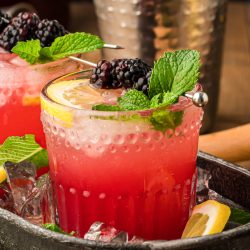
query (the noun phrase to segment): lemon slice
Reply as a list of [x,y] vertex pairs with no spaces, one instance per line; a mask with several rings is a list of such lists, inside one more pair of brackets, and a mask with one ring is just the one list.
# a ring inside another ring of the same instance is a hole
[[194,207],[192,214],[187,223],[182,235],[182,239],[208,235],[222,232],[229,218],[231,211],[229,207],[216,201],[212,200],[208,200]]
[[0,183],[2,183],[5,179],[6,181],[7,175],[7,174],[3,166],[0,166]]
[[99,90],[92,87],[88,84],[90,80],[83,80],[81,79],[79,80],[63,81],[56,83],[50,85],[47,90],[47,95],[54,101],[63,105],[75,108],[87,108],[85,109],[91,108],[93,104],[98,103],[102,101],[102,91]]
[[22,102],[23,106],[31,106],[36,105],[34,106],[39,105],[40,105],[40,96],[24,96]]
[[[91,110],[93,105],[104,103],[110,104],[114,104],[122,93],[122,89],[112,89],[108,90],[104,89],[97,89],[89,85],[89,79],[80,79],[78,80],[72,80],[66,81],[56,82],[48,86],[46,91],[49,98],[55,102],[52,102],[42,97],[41,103],[43,109],[58,120],[62,122],[64,126],[68,127],[72,127],[73,117],[73,111],[66,107],[82,109]],[[57,105],[61,103],[63,105]]]

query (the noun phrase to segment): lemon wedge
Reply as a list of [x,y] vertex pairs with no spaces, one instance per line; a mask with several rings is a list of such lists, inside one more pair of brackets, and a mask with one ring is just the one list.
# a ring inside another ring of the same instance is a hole
[[222,232],[229,218],[231,211],[229,207],[214,200],[208,200],[194,207],[192,214],[187,223],[182,235],[181,239],[208,235]]

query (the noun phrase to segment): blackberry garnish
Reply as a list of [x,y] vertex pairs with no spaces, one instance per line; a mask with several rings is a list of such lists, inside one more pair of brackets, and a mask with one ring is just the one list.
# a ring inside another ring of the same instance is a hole
[[142,91],[146,94],[147,93],[148,85],[148,79],[147,74],[151,71],[151,67],[144,62],[140,59],[136,58],[137,59],[124,59],[119,61],[113,72],[114,77],[116,76],[118,81],[121,83],[124,88],[129,89],[131,88],[136,89]]
[[25,41],[34,38],[34,31],[36,27],[39,20],[38,16],[34,13],[22,12],[12,19],[10,23],[3,31],[0,36],[0,46],[9,51],[15,46],[18,41]]
[[93,70],[92,75],[90,81],[95,87],[100,88],[118,88],[123,87],[127,89],[132,89],[130,88],[136,89],[142,91],[147,95],[148,88],[148,84],[151,73],[151,67],[144,62],[140,59],[136,58],[137,59],[115,59],[110,62],[103,60],[98,63],[96,68]]
[[55,39],[56,38],[64,35],[68,33],[68,31],[56,20],[52,20],[44,19],[38,23],[37,29],[35,32],[36,38],[40,40],[41,44],[42,47],[46,47],[50,46]]
[[92,75],[90,81],[95,87],[100,88],[106,89],[117,88],[121,87],[121,85],[119,81],[115,78],[113,73],[114,71],[115,65],[113,61],[111,62],[110,62],[106,60],[102,60],[98,62],[97,67],[94,68],[92,72]]
[[3,13],[5,12],[0,11],[0,34],[4,29],[5,28],[6,28],[9,23],[11,18],[7,15],[9,14]]

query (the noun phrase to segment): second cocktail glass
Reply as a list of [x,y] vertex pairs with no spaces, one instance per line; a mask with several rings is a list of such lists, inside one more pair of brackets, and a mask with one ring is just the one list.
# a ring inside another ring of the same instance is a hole
[[1,130],[0,139],[0,144],[3,143],[8,136],[22,136],[26,134],[35,134],[37,142],[44,146],[45,146],[45,140],[40,119],[40,91],[47,82],[61,75],[77,70],[80,65],[68,59],[64,59],[44,64],[30,65],[19,57],[14,54],[1,52],[0,55],[0,132]]

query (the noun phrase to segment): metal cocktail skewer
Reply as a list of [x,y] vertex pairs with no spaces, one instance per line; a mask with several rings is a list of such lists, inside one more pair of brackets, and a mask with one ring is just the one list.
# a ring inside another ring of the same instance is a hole
[[73,56],[68,56],[68,58],[70,58],[72,60],[85,64],[90,66],[94,68],[95,67],[97,67],[97,64],[86,60],[84,60],[80,58]]
[[118,45],[110,44],[105,44],[104,43],[103,48],[116,49],[124,49],[124,47]]
[[[184,96],[192,100],[193,104],[196,106],[200,107],[204,107],[208,102],[208,96],[205,92],[201,91],[198,91],[192,94],[190,93],[185,93]],[[84,64],[88,65],[92,67],[97,67],[97,64],[89,61],[78,58],[73,56],[69,56],[69,58],[75,61],[80,62]],[[116,46],[115,44],[114,46]],[[119,45],[118,47],[120,47]]]

